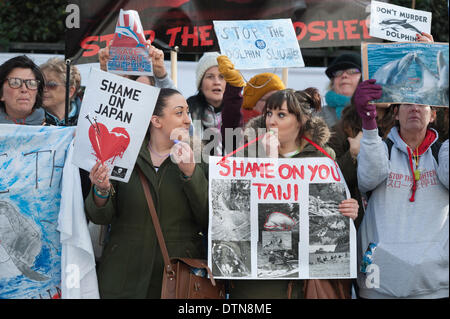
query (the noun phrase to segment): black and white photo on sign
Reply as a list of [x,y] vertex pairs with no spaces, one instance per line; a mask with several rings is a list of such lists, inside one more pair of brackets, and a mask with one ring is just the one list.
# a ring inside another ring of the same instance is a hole
[[273,278],[278,277],[283,277],[298,278],[299,267],[298,258],[299,228],[299,207],[298,203],[264,203],[258,205],[258,257],[257,261],[258,269],[258,277],[262,278],[267,277]]
[[212,217],[213,221],[212,236],[212,240],[241,241],[250,241],[250,180],[213,180],[211,184],[212,190]]
[[331,275],[337,277],[350,277],[350,271],[349,262],[350,258],[350,244],[348,235],[350,224],[349,219],[341,215],[338,210],[339,203],[346,198],[345,188],[341,183],[318,183],[309,185],[309,264],[310,277],[314,278],[327,277]]
[[[210,156],[209,161],[209,205],[210,209],[208,235],[208,264],[216,279],[258,279],[262,280],[275,279],[356,278],[356,230],[351,219],[342,216],[338,209],[338,204],[351,195],[335,162],[328,158],[301,158],[295,159],[273,158],[249,158],[229,157],[225,162],[222,157]],[[317,258],[312,262],[314,256],[319,254],[321,258]],[[328,266],[322,269],[322,264],[316,266],[321,262]]]
[[250,241],[228,241],[212,240],[212,258],[214,261],[212,265],[212,272],[214,277],[246,277],[251,275],[251,254]]

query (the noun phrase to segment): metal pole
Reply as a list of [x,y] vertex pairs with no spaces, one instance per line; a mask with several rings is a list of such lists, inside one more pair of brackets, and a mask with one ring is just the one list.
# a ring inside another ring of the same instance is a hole
[[65,126],[69,125],[68,124],[69,105],[70,103],[70,71],[71,61],[70,59],[66,59],[65,64],[66,62],[66,91],[65,110]]

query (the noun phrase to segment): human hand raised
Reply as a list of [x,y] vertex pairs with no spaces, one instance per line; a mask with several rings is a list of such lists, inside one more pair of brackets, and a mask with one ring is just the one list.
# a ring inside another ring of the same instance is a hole
[[147,40],[148,50],[149,55],[152,61],[154,75],[158,78],[164,78],[167,74],[166,68],[164,62],[164,52],[161,50],[151,45],[149,40]]
[[373,100],[380,99],[382,95],[382,88],[379,84],[375,84],[376,80],[374,79],[370,79],[360,83],[357,87],[353,99],[354,103],[357,111],[362,120],[362,128],[369,130],[377,128],[376,117],[376,105],[368,102]]
[[101,48],[98,52],[98,57],[100,65],[100,69],[106,72],[107,70],[107,64],[110,56],[109,51],[110,46],[112,43],[112,39],[107,45],[105,48]]
[[277,158],[279,154],[279,141],[276,130],[270,130],[265,134],[261,140],[261,144],[262,144],[265,150],[267,156],[271,158]]
[[234,68],[234,65],[229,58],[225,55],[219,55],[221,56],[217,57],[218,65],[219,72],[223,75],[226,82],[235,87],[244,87],[246,83],[245,82],[242,76],[239,71]]

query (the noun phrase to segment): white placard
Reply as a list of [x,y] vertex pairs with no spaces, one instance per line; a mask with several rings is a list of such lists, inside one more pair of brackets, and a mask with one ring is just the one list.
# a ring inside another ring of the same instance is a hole
[[149,124],[159,93],[159,89],[145,84],[130,80],[126,78],[96,69],[91,69],[79,116],[75,140],[73,164],[88,171],[90,171],[98,159],[109,167],[110,179],[128,182]]
[[209,205],[210,215],[208,236],[208,262],[215,278],[230,279],[297,279],[320,278],[356,278],[356,231],[352,220],[341,215],[338,209],[338,204],[350,196],[342,174],[335,163],[327,157],[315,158],[281,159],[265,158],[229,158],[223,163],[221,157],[209,157]]
[[227,55],[234,64],[236,69],[249,69],[303,67],[305,66],[293,25],[291,19],[275,19],[273,20],[229,20],[213,21],[215,31],[222,54]]
[[425,32],[431,35],[431,22],[432,16],[431,12],[411,9],[378,1],[371,1],[370,28],[370,36],[397,42],[415,42],[417,33]]

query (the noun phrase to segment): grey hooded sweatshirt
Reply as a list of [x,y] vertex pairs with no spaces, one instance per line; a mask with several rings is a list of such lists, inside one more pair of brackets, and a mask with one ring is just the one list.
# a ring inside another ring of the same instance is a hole
[[378,130],[363,130],[357,169],[359,189],[363,192],[371,192],[364,218],[358,232],[358,285],[360,289],[360,296],[364,298],[443,298],[449,296],[449,159],[448,139],[443,143],[439,151],[437,163],[432,153],[431,145],[437,141],[438,135],[434,130],[429,132],[427,146],[419,148],[420,157],[418,166],[421,173],[414,196],[414,201],[411,201],[413,180],[411,165],[416,168],[407,145],[400,136],[395,126],[388,136],[393,142],[389,160],[387,146],[378,135]]

